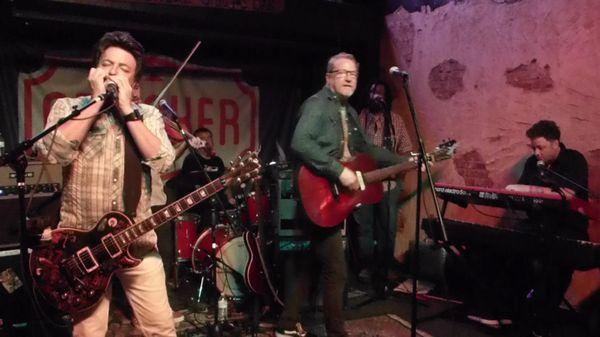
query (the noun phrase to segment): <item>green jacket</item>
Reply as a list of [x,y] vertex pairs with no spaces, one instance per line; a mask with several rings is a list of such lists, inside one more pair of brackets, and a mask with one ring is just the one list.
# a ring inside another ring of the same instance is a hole
[[[315,170],[319,174],[328,178],[333,181],[337,180],[344,167],[338,161],[342,154],[343,134],[339,109],[342,104],[335,93],[325,85],[321,90],[306,100],[300,108],[300,117],[293,136],[291,146],[303,163]],[[382,148],[375,146],[366,138],[362,129],[359,124],[356,110],[346,103],[348,126],[348,146],[351,154],[360,153],[368,153],[377,161],[380,166],[386,166],[407,161],[408,157],[402,157]]]

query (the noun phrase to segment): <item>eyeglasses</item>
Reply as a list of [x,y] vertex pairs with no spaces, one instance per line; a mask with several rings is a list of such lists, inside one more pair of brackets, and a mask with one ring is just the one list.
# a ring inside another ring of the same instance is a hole
[[333,70],[328,73],[333,74],[334,74],[335,77],[340,78],[347,76],[348,77],[354,79],[358,77],[358,71],[340,70]]

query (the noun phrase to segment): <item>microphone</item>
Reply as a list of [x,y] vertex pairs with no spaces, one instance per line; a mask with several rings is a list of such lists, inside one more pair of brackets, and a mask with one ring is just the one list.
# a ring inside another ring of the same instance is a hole
[[403,79],[408,79],[409,75],[408,72],[401,70],[400,69],[400,68],[396,66],[392,66],[389,70],[389,74],[393,76],[399,76]]
[[161,99],[158,103],[158,104],[163,110],[167,112],[167,117],[169,117],[174,120],[178,120],[178,116],[176,111],[169,106],[165,99]]
[[92,103],[97,102],[103,101],[112,100],[116,99],[118,97],[118,93],[119,91],[118,86],[115,82],[111,80],[108,80],[104,82],[105,89],[105,93],[101,94],[92,101]]
[[117,98],[119,90],[117,84],[114,82],[109,80],[105,82],[106,95],[109,97],[113,98]]
[[546,173],[547,173],[549,169],[546,166],[545,162],[543,160],[539,160],[536,162],[537,170],[538,168],[539,175],[542,179],[546,179]]

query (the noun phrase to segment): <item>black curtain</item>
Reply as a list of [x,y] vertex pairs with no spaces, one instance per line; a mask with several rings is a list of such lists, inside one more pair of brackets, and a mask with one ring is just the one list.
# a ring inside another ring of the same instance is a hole
[[6,150],[10,149],[14,147],[18,138],[18,118],[17,114],[18,110],[17,99],[17,81],[18,67],[16,59],[17,52],[15,44],[5,34],[0,35],[0,45],[3,45],[0,49],[0,131],[5,140],[5,146]]

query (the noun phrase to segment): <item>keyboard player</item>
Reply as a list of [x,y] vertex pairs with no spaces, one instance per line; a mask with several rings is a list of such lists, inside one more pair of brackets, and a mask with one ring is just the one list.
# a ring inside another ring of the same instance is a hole
[[[555,122],[547,120],[540,120],[526,131],[533,153],[527,160],[518,184],[506,186],[510,190],[533,193],[558,192],[568,200],[574,196],[578,197],[584,200],[588,200],[588,168],[587,161],[581,153],[575,150],[566,148],[560,140],[560,130]],[[552,261],[542,252],[539,257],[528,261],[528,270],[532,279],[531,289],[528,298],[531,302],[532,314],[537,321],[538,334],[544,335],[543,331],[553,319],[553,315],[560,304],[569,285],[573,271],[572,267],[562,266]],[[588,233],[588,221],[585,216],[567,208],[557,208],[551,209],[545,208],[538,210],[532,210],[528,212],[529,223],[539,231],[540,235],[559,236],[579,240],[589,240]],[[559,178],[549,170],[567,178],[572,182]]]

